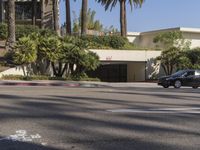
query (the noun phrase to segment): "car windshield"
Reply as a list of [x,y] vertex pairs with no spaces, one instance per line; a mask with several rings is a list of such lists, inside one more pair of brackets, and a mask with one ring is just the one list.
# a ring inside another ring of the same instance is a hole
[[186,71],[185,70],[181,70],[177,72],[171,75],[171,76],[175,77],[183,75]]

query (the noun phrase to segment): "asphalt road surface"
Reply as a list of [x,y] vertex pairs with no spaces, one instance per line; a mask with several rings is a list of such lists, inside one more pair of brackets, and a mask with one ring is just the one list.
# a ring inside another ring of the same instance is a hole
[[106,88],[87,88],[51,87],[23,87],[1,86],[0,93],[0,150],[200,150],[200,89],[185,88],[177,89],[166,89],[155,86],[143,86]]

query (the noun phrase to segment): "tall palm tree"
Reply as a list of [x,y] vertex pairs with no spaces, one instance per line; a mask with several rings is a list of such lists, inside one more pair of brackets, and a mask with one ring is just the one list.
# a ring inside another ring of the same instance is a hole
[[65,0],[66,12],[66,34],[71,35],[71,15],[70,4],[70,0]]
[[32,0],[32,7],[33,5],[32,10],[32,25],[35,26],[36,24],[37,15],[36,17],[37,11],[37,0]]
[[54,29],[57,34],[60,35],[59,20],[59,13],[58,2],[60,1],[56,0],[51,1],[53,2],[53,13],[54,25]]
[[126,11],[126,2],[129,2],[130,7],[131,5],[131,9],[132,11],[133,7],[139,7],[137,6],[141,7],[145,0],[95,0],[98,2],[102,4],[105,8],[105,10],[108,10],[109,7],[111,7],[110,10],[112,10],[113,6],[114,8],[119,1],[120,7],[120,22],[121,36],[126,37],[127,33],[127,26]]
[[8,0],[8,33],[7,46],[8,50],[12,50],[13,47],[15,42],[15,1],[13,0]]
[[81,20],[81,35],[86,35],[87,33],[87,22],[88,22],[87,18],[88,0],[82,0],[82,4],[81,15],[82,15]]

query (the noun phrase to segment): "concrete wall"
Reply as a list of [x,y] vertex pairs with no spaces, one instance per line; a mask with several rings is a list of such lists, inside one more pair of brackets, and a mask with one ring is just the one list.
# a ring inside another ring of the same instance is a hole
[[21,67],[13,67],[15,68],[11,68],[7,70],[0,73],[0,78],[4,75],[24,75],[23,72],[23,71]]
[[115,62],[116,64],[118,63],[122,63],[122,62],[127,64],[127,80],[128,82],[139,81],[145,81],[145,79],[149,79],[158,77],[162,70],[160,69],[160,65],[155,62],[155,58],[161,55],[161,51],[152,51],[132,50],[90,50],[94,52],[99,56],[101,61],[105,63],[107,63],[111,62],[111,63]]
[[200,33],[194,33],[184,32],[183,35],[185,39],[191,42],[191,47],[190,45],[191,48],[200,47]]
[[[140,47],[153,49],[156,48],[162,48],[162,45],[158,43],[154,43],[153,40],[159,33],[159,32],[152,32],[148,33],[141,33],[139,37],[137,37],[137,40],[133,38],[134,37],[128,37],[128,39],[130,38],[130,41],[133,41],[135,45],[139,46]],[[190,32],[182,31],[183,37],[184,37],[186,41],[187,40],[191,42],[191,46],[190,46],[191,48],[200,47],[200,33]],[[161,31],[160,33],[167,32],[171,31],[169,30],[170,31],[166,30],[168,31]],[[170,30],[173,31],[180,31],[178,30]]]
[[117,61],[124,62],[122,61],[129,62],[143,62],[153,58],[155,58],[161,54],[161,51],[141,50],[98,50],[92,49],[93,52],[97,53],[100,58],[101,61]]

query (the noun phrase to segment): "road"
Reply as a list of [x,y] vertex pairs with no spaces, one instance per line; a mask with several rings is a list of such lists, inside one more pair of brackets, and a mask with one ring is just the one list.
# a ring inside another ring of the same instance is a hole
[[142,86],[132,86],[95,88],[81,87],[77,88],[61,87],[53,87],[7,86],[1,86],[0,95],[0,149],[3,150],[93,150],[200,150],[200,89],[185,88],[177,89],[170,88],[166,89],[159,87],[155,85],[146,87],[143,83]]

